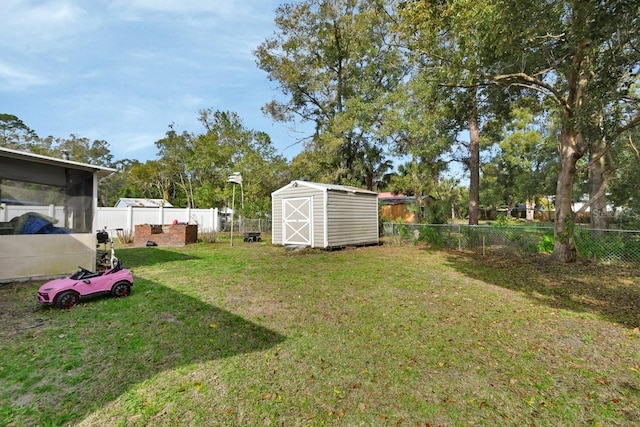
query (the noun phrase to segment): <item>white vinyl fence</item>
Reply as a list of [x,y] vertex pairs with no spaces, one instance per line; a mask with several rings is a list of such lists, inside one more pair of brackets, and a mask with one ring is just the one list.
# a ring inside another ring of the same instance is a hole
[[13,205],[0,204],[0,222],[8,222],[13,218],[29,212],[33,212],[55,218],[62,224],[64,224],[64,208],[61,206],[56,206],[52,205],[44,206],[41,205],[37,206]]
[[100,207],[96,210],[95,222],[97,229],[102,229],[106,228],[108,230],[121,229],[134,231],[135,225],[144,224],[170,224],[175,221],[181,223],[185,223],[198,225],[198,232],[209,231],[220,231],[223,227],[223,221],[218,208],[202,209],[180,208],[142,208],[130,207],[122,208]]
[[[97,230],[106,229],[110,231],[120,229],[133,231],[136,224],[171,224],[174,220],[178,222],[198,225],[198,232],[211,231],[220,231],[224,229],[225,220],[224,215],[218,208],[202,209],[178,208],[150,208],[128,207],[123,208],[99,207],[95,211],[94,225]],[[0,222],[8,222],[13,218],[28,212],[37,212],[58,219],[59,223],[64,224],[64,208],[60,206],[30,206],[8,205],[2,204],[0,211]]]

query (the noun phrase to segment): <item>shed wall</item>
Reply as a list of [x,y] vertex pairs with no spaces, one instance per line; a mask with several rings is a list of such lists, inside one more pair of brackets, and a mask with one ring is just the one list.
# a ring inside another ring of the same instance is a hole
[[324,191],[302,186],[286,188],[285,190],[272,197],[272,243],[278,245],[284,245],[283,224],[284,221],[282,207],[282,203],[283,199],[287,199],[303,197],[311,197],[313,209],[312,216],[312,228],[314,247],[323,247],[324,235]]
[[346,193],[334,191],[329,191],[328,196],[327,219],[327,229],[328,241],[326,247],[336,247],[349,245],[370,244],[375,244],[379,243],[378,220],[378,204],[376,195]]

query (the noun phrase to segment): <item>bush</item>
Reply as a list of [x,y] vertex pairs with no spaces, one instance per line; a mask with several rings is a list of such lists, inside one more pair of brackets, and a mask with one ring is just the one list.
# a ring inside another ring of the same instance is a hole
[[123,244],[132,244],[134,241],[135,233],[134,235],[134,230],[130,229],[119,229],[116,231],[116,235],[119,241]]
[[631,230],[635,230],[640,229],[640,213],[635,212],[630,209],[626,209],[622,211],[615,214],[615,222],[625,229]]
[[640,242],[631,235],[616,233],[604,233],[588,230],[580,232],[576,232],[576,246],[579,253],[586,258],[608,261],[636,261],[640,260]]
[[440,248],[455,247],[456,245],[456,239],[450,235],[450,228],[446,227],[437,227],[426,225],[420,227],[419,234],[420,240],[428,243],[434,247]]
[[548,234],[544,234],[542,238],[538,244],[538,252],[552,253],[553,252],[554,244],[555,243],[553,235]]
[[202,231],[198,233],[198,240],[205,243],[215,243],[217,239],[217,232],[213,230],[209,229],[203,229]]

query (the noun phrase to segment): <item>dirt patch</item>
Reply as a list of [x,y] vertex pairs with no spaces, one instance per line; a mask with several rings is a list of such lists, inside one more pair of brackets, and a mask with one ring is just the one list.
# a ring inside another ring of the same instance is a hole
[[46,320],[39,314],[48,309],[39,305],[36,300],[36,295],[38,287],[43,283],[40,282],[18,282],[1,286],[3,298],[0,298],[0,337],[7,337],[30,330],[37,330],[46,326]]

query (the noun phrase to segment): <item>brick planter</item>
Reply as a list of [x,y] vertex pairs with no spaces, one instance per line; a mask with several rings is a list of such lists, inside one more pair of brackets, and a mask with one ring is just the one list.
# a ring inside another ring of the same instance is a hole
[[134,246],[139,247],[146,246],[149,241],[154,243],[158,246],[181,247],[187,244],[197,242],[197,225],[182,224],[172,225],[161,225],[141,224],[135,226],[135,231]]

